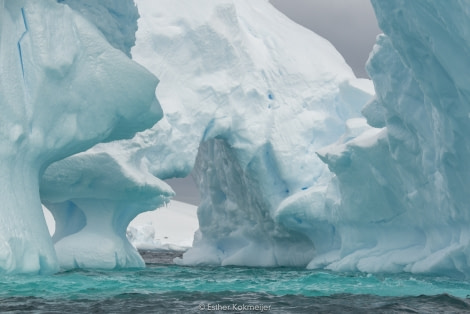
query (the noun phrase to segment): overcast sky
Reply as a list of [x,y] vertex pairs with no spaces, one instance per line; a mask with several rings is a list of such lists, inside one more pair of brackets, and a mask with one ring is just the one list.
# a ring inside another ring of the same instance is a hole
[[329,40],[343,56],[347,62],[353,69],[357,76],[362,77],[367,77],[365,70],[365,66],[369,53],[374,45],[376,36],[381,32],[378,27],[370,0],[269,0],[273,5],[293,20]]
[[[271,3],[290,18],[300,24],[310,29],[330,41],[343,56],[358,77],[367,77],[365,70],[365,64],[375,42],[375,38],[380,32],[375,17],[374,12],[369,0],[270,0]],[[174,200],[178,200],[198,205],[199,201],[199,196],[196,187],[191,178],[183,179],[166,180],[173,188],[177,194]]]

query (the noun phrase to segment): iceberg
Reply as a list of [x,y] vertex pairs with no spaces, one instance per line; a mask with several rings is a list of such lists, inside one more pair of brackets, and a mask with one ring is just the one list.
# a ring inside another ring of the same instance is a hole
[[367,69],[374,83],[377,96],[362,110],[368,124],[358,136],[341,139],[336,143],[319,151],[319,155],[335,174],[335,181],[330,184],[339,191],[339,200],[325,219],[335,230],[329,239],[333,244],[311,262],[310,267],[325,267],[335,270],[358,270],[368,272],[391,272],[436,273],[468,278],[470,274],[470,234],[468,229],[470,196],[466,190],[470,182],[470,171],[467,161],[470,157],[470,148],[468,136],[470,115],[468,86],[470,82],[467,70],[470,66],[468,59],[470,15],[467,4],[463,2],[372,0],[379,24],[385,34],[379,37],[368,62]]
[[[0,184],[3,201],[0,222],[0,272],[50,273],[62,268],[114,268],[144,266],[143,260],[128,239],[141,248],[170,246],[157,237],[151,217],[141,213],[166,205],[174,193],[162,180],[192,174],[202,195],[197,214],[199,224],[192,247],[176,263],[189,265],[302,266],[343,271],[432,273],[470,277],[469,194],[465,191],[470,182],[468,127],[470,118],[468,70],[470,14],[463,2],[403,1],[372,0],[383,35],[378,37],[366,67],[373,81],[357,79],[334,47],[326,40],[287,19],[265,0],[160,0],[157,7],[152,0],[135,0],[140,13],[131,1],[4,1],[0,1],[0,108],[2,112],[0,136]],[[50,239],[41,209],[41,200],[52,211],[57,225]],[[179,247],[188,246],[187,233],[180,233]]]
[[[284,206],[294,200],[304,199],[323,207],[328,183],[332,176],[327,167],[315,153],[320,148],[336,141],[346,129],[345,120],[360,117],[362,105],[368,101],[373,93],[370,81],[357,79],[336,50],[324,39],[290,21],[265,1],[244,1],[164,2],[157,8],[150,1],[137,1],[141,15],[136,45],[132,50],[133,58],[163,80],[156,89],[166,115],[159,123],[129,140],[100,144],[89,150],[53,164],[47,169],[41,180],[41,199],[52,212],[56,221],[56,231],[53,238],[60,266],[66,269],[76,267],[110,269],[126,267],[141,267],[145,264],[126,238],[126,227],[137,214],[163,206],[174,192],[158,179],[187,176],[192,171],[204,199],[198,209],[199,228],[193,246],[178,263],[191,265],[196,264],[272,266],[306,266],[327,243],[316,242],[318,234],[331,232],[331,226],[321,227],[310,204]],[[154,239],[155,230],[149,225],[129,226],[128,235],[133,243],[142,248],[160,246]],[[95,3],[98,9],[74,2],[74,7],[91,21],[96,19],[92,13],[103,10],[102,3]],[[111,42],[119,38],[111,28],[106,33]],[[92,243],[104,242],[99,248]]]
[[285,223],[297,219],[297,214],[309,216],[310,206],[303,207],[296,212],[279,209],[279,205],[286,199],[295,195],[324,193],[316,187],[323,182],[324,188],[332,175],[315,152],[320,148],[335,142],[346,130],[344,122],[349,118],[360,117],[362,105],[369,100],[373,92],[370,81],[356,79],[348,65],[329,42],[291,21],[264,0],[254,1],[160,1],[157,7],[152,1],[136,0],[140,15],[135,47],[131,51],[133,58],[162,80],[156,90],[166,116],[150,130],[140,133],[131,141],[120,142],[120,150],[139,157],[150,172],[161,179],[185,176],[192,172],[202,196],[202,201],[198,209],[199,229],[192,248],[177,263],[188,264],[274,266],[287,265],[306,266],[314,256],[315,248],[309,234],[302,233],[307,224],[294,225]]
[[[146,158],[151,172],[161,178],[184,176],[192,171],[202,195],[202,201],[198,209],[199,229],[193,246],[178,263],[191,265],[198,264],[267,266],[292,265],[341,271],[435,273],[469,277],[468,195],[465,191],[470,177],[466,164],[470,147],[466,138],[469,115],[466,68],[467,63],[469,15],[463,2],[452,3],[373,0],[381,28],[386,33],[378,38],[367,66],[376,91],[374,100],[367,81],[356,80],[337,52],[326,41],[289,21],[265,1],[240,1],[162,2],[158,9],[152,8],[151,1],[137,0],[142,16],[132,57],[162,79],[157,91],[167,114],[162,123],[140,137],[138,150],[147,151]],[[175,147],[168,147],[167,142],[175,143]]]
[[129,223],[139,214],[162,206],[168,202],[174,193],[166,183],[151,175],[147,175],[138,168],[133,166],[131,161],[119,159],[119,152],[99,150],[107,147],[102,145],[86,152],[77,154],[73,156],[54,163],[48,168],[42,178],[40,193],[43,204],[52,212],[56,223],[53,240],[60,267],[64,269],[81,268],[109,269],[145,267],[145,263],[133,245],[128,241],[126,234]]
[[[167,203],[174,193],[168,185],[140,167],[139,159],[114,149],[112,143],[98,145],[86,151],[54,163],[48,167],[41,179],[40,198],[55,217],[55,232],[52,238],[61,269],[84,268],[115,269],[144,267],[145,263],[135,248],[126,238],[126,230],[129,224],[139,213],[157,208]],[[97,27],[114,47],[128,54],[135,40],[135,32],[138,14],[133,1],[124,0],[120,1],[61,1],[80,13]],[[153,125],[143,123],[140,130]]]
[[0,188],[2,199],[0,226],[0,272],[33,273],[48,273],[56,271],[59,266],[56,254],[42,212],[39,190],[39,181],[46,168],[54,162],[87,149],[100,142],[132,137],[136,132],[150,127],[163,115],[154,93],[158,81],[155,76],[128,58],[123,52],[112,47],[96,27],[67,6],[51,0],[39,1],[20,0],[16,1],[2,0],[0,6],[0,107],[2,114],[0,121]]

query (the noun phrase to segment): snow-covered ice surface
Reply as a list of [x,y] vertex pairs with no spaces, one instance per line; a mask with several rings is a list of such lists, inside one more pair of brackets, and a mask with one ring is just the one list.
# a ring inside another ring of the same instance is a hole
[[53,162],[87,149],[99,142],[131,137],[136,132],[151,126],[161,117],[162,113],[154,94],[155,87],[158,81],[152,74],[130,59],[122,52],[112,47],[94,25],[68,7],[51,0],[37,1],[19,0],[15,1],[0,1],[0,120],[0,190],[2,194],[0,217],[0,272],[47,273],[57,271],[59,264],[42,214],[39,192],[39,179],[46,168]]
[[[132,51],[133,59],[142,64],[160,79],[157,94],[165,113],[165,118],[153,128],[138,135],[132,141],[117,143],[122,151],[140,158],[150,172],[162,179],[185,176],[193,170],[203,197],[198,210],[200,232],[193,246],[179,262],[184,264],[249,265],[265,266],[288,265],[307,265],[315,251],[310,232],[305,232],[309,225],[311,206],[298,207],[295,211],[279,206],[285,199],[299,195],[308,195],[310,199],[324,198],[326,184],[331,176],[326,166],[315,154],[316,150],[337,140],[344,133],[346,119],[360,116],[360,110],[370,97],[371,85],[367,80],[358,80],[339,54],[329,42],[291,21],[264,0],[250,1],[209,0],[197,1],[155,1],[137,0],[140,16],[136,44]],[[296,222],[294,216],[298,214],[309,218]],[[316,188],[322,182],[323,188]]]

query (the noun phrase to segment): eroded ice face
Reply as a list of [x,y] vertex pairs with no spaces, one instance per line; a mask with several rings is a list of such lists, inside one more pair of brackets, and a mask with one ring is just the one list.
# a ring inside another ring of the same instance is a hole
[[[327,50],[329,56],[335,55],[317,40],[290,26],[264,2],[189,2],[162,2],[164,8],[152,15],[151,1],[140,1],[139,5],[145,9],[134,57],[163,79],[159,91],[168,113],[164,129],[155,133],[162,139],[171,138],[175,146],[153,146],[151,156],[159,156],[158,151],[177,158],[155,158],[151,170],[164,177],[190,172],[200,141],[206,141],[196,166],[200,186],[205,195],[199,210],[202,238],[184,259],[189,263],[279,264],[278,255],[295,257],[299,247],[289,252],[289,244],[300,243],[299,238],[277,245],[273,239],[283,233],[275,226],[281,226],[309,238],[302,250],[316,247],[310,267],[326,267],[338,270],[438,272],[454,274],[468,274],[468,194],[465,189],[468,185],[468,119],[467,64],[469,15],[466,2],[394,1],[376,0],[374,4],[380,24],[388,37],[380,37],[368,66],[377,91],[377,98],[363,110],[367,120],[375,129],[360,120],[343,123],[354,113],[344,111],[356,99],[359,108],[366,104],[365,98],[357,98],[341,89],[340,78],[345,79],[343,63],[321,57]],[[316,151],[328,166],[331,173],[315,156]],[[277,41],[284,34],[294,39]],[[176,147],[185,147],[180,155],[176,155]],[[304,46],[293,50],[297,40]],[[198,141],[187,141],[187,133]]]
[[49,272],[57,269],[57,262],[42,214],[38,184],[39,176],[50,163],[86,149],[101,141],[129,137],[136,132],[152,125],[163,115],[153,92],[158,81],[153,75],[111,46],[95,27],[67,6],[51,1],[7,1],[1,1],[0,75],[0,126],[0,186],[2,194],[0,229],[0,242],[2,247],[0,259],[0,269],[9,272]]
[[[151,172],[161,178],[186,176],[194,169],[203,198],[198,213],[201,235],[194,247],[182,260],[189,264],[201,263],[252,265],[306,265],[314,254],[310,234],[303,233],[309,225],[287,224],[288,220],[296,222],[293,212],[278,210],[280,203],[287,198],[308,191],[321,181],[324,188],[330,175],[325,164],[315,155],[316,150],[335,141],[345,131],[344,120],[360,116],[360,109],[370,96],[360,85],[338,52],[324,39],[290,21],[265,1],[158,1],[137,1],[141,16],[136,44],[132,51],[134,59],[149,69],[161,79],[157,92],[166,116],[156,127],[137,136],[132,145],[123,145],[123,150],[139,152]],[[324,208],[323,196],[314,196],[317,205]],[[309,217],[308,208],[302,206],[299,214]],[[314,195],[324,193],[315,189]]]
[[[470,275],[469,250],[470,237],[468,231],[470,195],[467,191],[470,175],[467,161],[470,155],[468,132],[469,95],[467,91],[470,82],[468,61],[470,16],[467,1],[446,2],[434,1],[397,1],[373,0],[379,24],[386,34],[378,38],[367,67],[377,93],[376,99],[365,107],[364,114],[371,125],[386,128],[366,133],[345,143],[341,141],[322,151],[325,160],[336,175],[341,193],[340,219],[335,224],[342,241],[338,255],[325,263],[329,268],[337,270],[386,271],[403,271],[447,274],[465,278]],[[320,256],[311,266],[319,266],[323,260]]]

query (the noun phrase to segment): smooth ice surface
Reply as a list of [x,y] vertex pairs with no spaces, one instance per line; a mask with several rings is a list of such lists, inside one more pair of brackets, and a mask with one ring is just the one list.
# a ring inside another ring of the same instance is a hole
[[306,265],[313,258],[315,249],[309,234],[302,231],[310,226],[293,217],[298,214],[309,217],[310,206],[301,208],[295,212],[278,207],[285,199],[293,196],[320,193],[316,187],[321,181],[325,187],[331,176],[326,166],[315,154],[316,150],[337,140],[345,130],[344,120],[360,116],[360,110],[370,97],[371,84],[364,80],[357,80],[340,55],[329,42],[289,20],[264,0],[252,1],[158,1],[136,0],[140,15],[136,44],[132,51],[132,57],[161,79],[156,92],[165,112],[165,118],[153,128],[138,135],[132,141],[117,143],[122,151],[140,158],[150,172],[162,179],[186,176],[193,170],[202,195],[202,201],[198,210],[200,232],[193,246],[179,262],[186,264],[249,265],[265,266],[288,265]]
[[137,20],[139,17],[138,11],[133,1],[127,0],[102,0],[98,1],[94,0],[57,0],[57,2],[66,4],[74,10],[78,12],[96,26],[102,33],[110,44],[130,56],[130,51],[135,42],[135,33],[137,29]]
[[163,115],[153,93],[158,80],[153,75],[131,60],[122,52],[112,47],[94,25],[68,7],[51,0],[37,1],[0,1],[0,112],[0,188],[2,199],[0,210],[0,272],[45,273],[56,271],[58,267],[57,258],[42,214],[39,193],[39,179],[46,168],[53,162],[87,149],[99,142],[131,137],[135,132],[153,125]]
[[380,36],[369,60],[367,68],[374,84],[378,96],[362,110],[368,123],[376,129],[367,126],[360,135],[348,138],[347,134],[335,144],[321,150],[319,154],[337,176],[330,186],[339,189],[340,198],[325,219],[334,229],[329,238],[333,244],[311,262],[310,267],[325,267],[336,270],[346,270],[433,273],[453,275],[461,278],[470,276],[470,195],[467,190],[470,182],[470,170],[468,163],[470,156],[469,128],[470,110],[470,85],[468,52],[470,48],[468,1],[404,1],[372,0],[379,23],[386,35]]
[[126,237],[126,230],[131,220],[143,211],[152,210],[165,204],[174,193],[167,184],[155,177],[141,171],[132,161],[120,159],[119,152],[103,151],[95,148],[86,152],[78,154],[53,164],[48,168],[41,180],[41,200],[53,214],[56,222],[53,240],[61,268],[67,269],[74,268],[91,268],[112,269],[126,267],[143,267],[145,263]]

